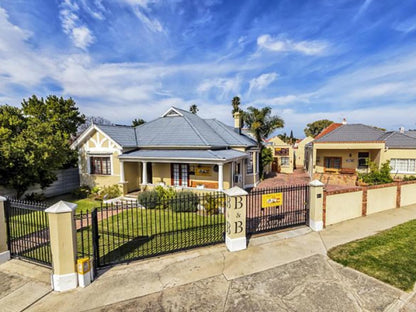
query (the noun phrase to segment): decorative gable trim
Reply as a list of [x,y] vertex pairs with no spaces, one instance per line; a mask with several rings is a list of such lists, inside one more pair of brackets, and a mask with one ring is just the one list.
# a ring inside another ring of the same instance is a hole
[[96,142],[92,139],[94,142],[96,146],[101,146],[104,142],[108,140],[109,142],[109,147],[112,148],[116,148],[120,150],[124,149],[123,148],[97,126],[95,124],[91,124],[90,127],[85,130],[71,145],[71,149],[75,149],[80,147],[81,143],[89,139],[94,131],[94,130],[98,132],[104,137],[100,142]]
[[178,110],[173,107],[172,107],[161,116],[163,117],[183,117],[183,114],[178,111]]

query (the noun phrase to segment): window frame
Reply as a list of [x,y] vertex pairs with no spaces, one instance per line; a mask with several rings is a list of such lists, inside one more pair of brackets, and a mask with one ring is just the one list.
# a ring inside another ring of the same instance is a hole
[[[285,168],[290,166],[290,157],[288,156],[281,156],[280,159],[280,163],[281,167],[285,167]],[[285,163],[283,163],[283,159],[285,159]]]
[[249,152],[249,157],[247,158],[246,167],[247,165],[246,172],[248,174],[254,174],[254,160],[253,158],[255,154],[255,152]]
[[[406,174],[415,174],[416,172],[416,159],[412,158],[391,158],[390,161],[391,173]],[[406,171],[400,171],[397,169],[397,161],[407,161],[407,166]],[[412,171],[409,170],[411,160],[414,164],[413,165],[414,170]]]
[[[112,170],[113,166],[112,159],[111,155],[90,155],[89,158],[89,174],[94,175],[104,175],[109,176],[107,175],[112,175]],[[99,160],[99,171],[97,167],[97,165],[94,160]],[[103,169],[104,168],[103,163],[105,163],[105,173]]]
[[[342,157],[336,156],[331,156],[327,157],[324,157],[324,164],[323,164],[325,172],[326,171],[337,171],[342,169]],[[332,161],[336,160],[334,159],[339,160],[339,168],[335,167],[327,167],[327,160],[329,160],[331,165],[331,161]]]
[[[369,152],[358,152],[358,159],[357,168],[360,169],[368,169],[369,166],[370,154]],[[364,165],[360,165],[360,160],[363,160],[367,163]],[[366,157],[360,156],[360,154],[367,154],[368,156]]]

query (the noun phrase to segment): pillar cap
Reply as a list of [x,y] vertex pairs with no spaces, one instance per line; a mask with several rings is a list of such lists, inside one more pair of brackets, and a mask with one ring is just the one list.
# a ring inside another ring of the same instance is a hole
[[324,185],[324,183],[323,183],[318,180],[314,180],[308,184],[311,186],[316,187],[323,187]]
[[248,195],[248,192],[241,188],[237,186],[234,187],[223,191],[226,195],[231,196],[244,196]]
[[7,198],[2,196],[0,196],[0,202],[8,201],[7,200]]
[[77,204],[64,201],[60,201],[55,204],[51,206],[44,211],[47,213],[56,213],[54,214],[65,213],[75,211],[78,205]]

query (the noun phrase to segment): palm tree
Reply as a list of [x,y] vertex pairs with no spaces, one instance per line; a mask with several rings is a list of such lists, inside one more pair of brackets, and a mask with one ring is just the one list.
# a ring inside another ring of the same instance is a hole
[[192,104],[189,109],[189,111],[193,114],[197,114],[197,113],[199,110],[196,104]]
[[137,118],[132,121],[132,126],[134,127],[144,124],[146,121],[140,118]]
[[259,109],[250,106],[243,114],[243,119],[249,130],[254,136],[259,146],[262,147],[263,139],[267,138],[273,131],[284,126],[284,121],[278,116],[271,116],[271,107],[266,107]]
[[261,178],[263,178],[264,169],[270,161],[270,157],[267,157],[267,153],[264,152],[263,140],[269,136],[273,131],[284,126],[284,121],[278,116],[271,116],[271,107],[266,107],[259,109],[252,107],[248,107],[246,111],[243,112],[243,118],[245,125],[247,125],[249,130],[254,136],[258,144],[260,151],[261,159],[259,165],[260,172],[259,173]]
[[233,117],[236,112],[241,112],[241,111],[240,107],[239,107],[241,103],[240,102],[240,98],[237,96],[235,96],[232,100],[232,106],[233,108],[232,113]]

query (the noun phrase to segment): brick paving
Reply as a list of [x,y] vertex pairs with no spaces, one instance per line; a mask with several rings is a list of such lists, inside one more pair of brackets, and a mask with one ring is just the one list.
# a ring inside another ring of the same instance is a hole
[[267,188],[288,185],[292,185],[307,184],[310,182],[310,178],[307,172],[303,169],[295,169],[292,174],[276,173],[269,173],[266,177],[255,189],[263,188]]

